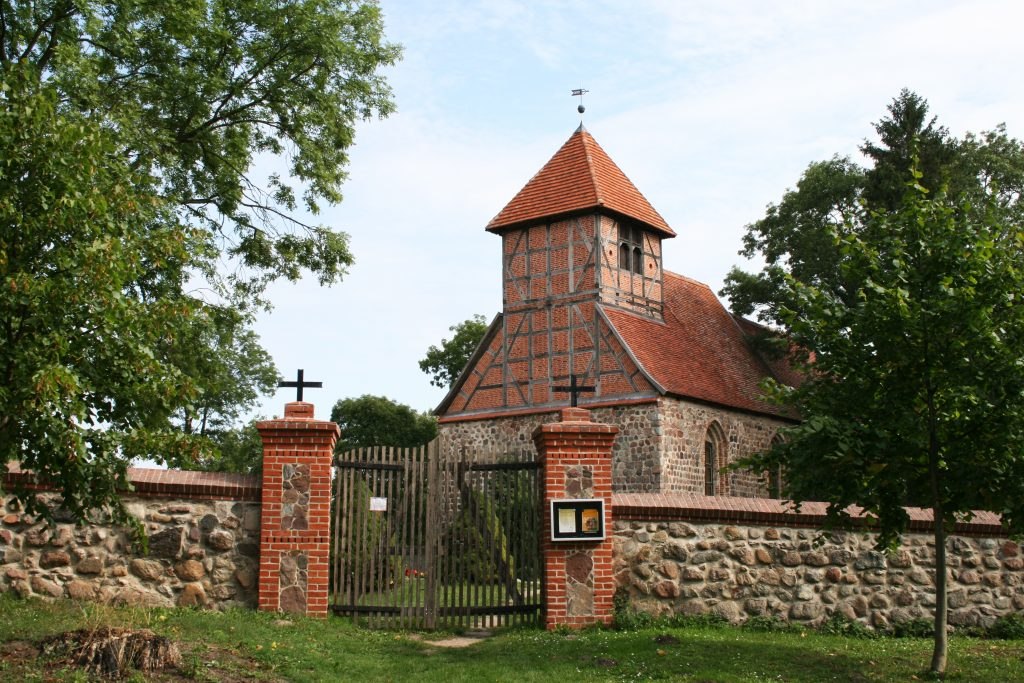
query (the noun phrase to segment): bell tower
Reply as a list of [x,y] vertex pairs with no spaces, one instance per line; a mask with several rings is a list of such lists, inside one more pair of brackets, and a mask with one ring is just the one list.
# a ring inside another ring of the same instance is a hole
[[568,384],[571,374],[596,388],[589,402],[613,395],[648,393],[654,390],[623,357],[623,347],[603,317],[601,307],[611,307],[659,321],[663,318],[663,274],[661,241],[676,234],[582,125],[485,228],[502,238],[503,309],[482,356],[458,388],[462,395],[444,403],[457,412],[511,410],[562,405],[564,398],[551,392],[553,385]]

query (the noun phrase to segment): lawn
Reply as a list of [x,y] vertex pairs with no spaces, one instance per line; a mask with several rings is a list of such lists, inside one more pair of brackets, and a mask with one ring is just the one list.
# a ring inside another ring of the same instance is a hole
[[[862,639],[803,632],[768,633],[725,627],[647,628],[633,631],[589,630],[578,633],[509,629],[462,648],[441,647],[437,641],[452,635],[365,630],[342,618],[315,620],[262,613],[116,608],[62,601],[49,603],[0,595],[0,681],[88,681],[89,677],[57,658],[40,655],[39,640],[66,631],[114,626],[150,629],[177,642],[184,656],[178,671],[129,678],[135,681],[442,681],[449,683],[464,681],[625,681],[648,680],[695,681],[922,681],[932,645],[928,639]],[[1001,683],[1024,680],[1024,641],[985,640],[955,636],[951,639],[950,674],[946,680]]]

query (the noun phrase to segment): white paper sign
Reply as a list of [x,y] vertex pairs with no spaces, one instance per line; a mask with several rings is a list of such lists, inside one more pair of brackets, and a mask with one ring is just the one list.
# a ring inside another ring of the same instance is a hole
[[370,511],[381,512],[386,512],[388,508],[387,507],[387,498],[383,497],[370,497]]
[[564,508],[558,510],[558,529],[559,533],[576,533],[575,511],[572,509]]

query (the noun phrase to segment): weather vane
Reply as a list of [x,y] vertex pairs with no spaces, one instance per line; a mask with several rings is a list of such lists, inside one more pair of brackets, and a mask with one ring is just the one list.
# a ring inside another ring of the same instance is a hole
[[577,109],[581,116],[585,111],[585,107],[583,104],[583,96],[590,91],[583,88],[578,88],[571,91],[572,96],[578,96],[580,99],[580,103],[577,108]]

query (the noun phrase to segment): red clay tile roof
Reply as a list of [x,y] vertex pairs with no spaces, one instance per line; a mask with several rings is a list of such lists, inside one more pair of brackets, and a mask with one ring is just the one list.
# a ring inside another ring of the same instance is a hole
[[772,375],[783,381],[792,378],[778,376],[751,348],[738,322],[725,308],[708,286],[685,277],[666,271],[664,293],[664,323],[610,307],[602,308],[648,375],[665,389],[666,393],[744,410],[790,418],[795,417],[787,410],[760,400],[759,381]]
[[[776,357],[769,354],[758,354],[770,369],[773,376],[779,381],[790,386],[799,387],[804,378],[796,366],[785,357]],[[733,316],[748,339],[754,339],[763,335],[778,335],[779,333],[753,321],[737,316]],[[810,361],[813,361],[813,353]]]
[[637,220],[667,237],[674,237],[675,233],[582,125],[560,149],[487,226],[486,230],[498,232],[503,229],[544,218],[551,218],[599,208]]

